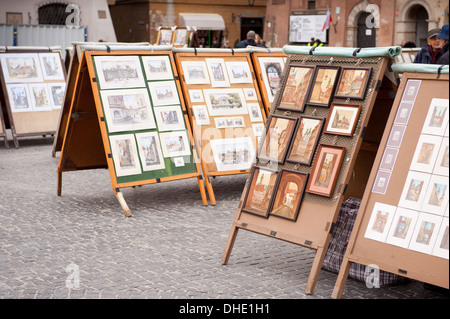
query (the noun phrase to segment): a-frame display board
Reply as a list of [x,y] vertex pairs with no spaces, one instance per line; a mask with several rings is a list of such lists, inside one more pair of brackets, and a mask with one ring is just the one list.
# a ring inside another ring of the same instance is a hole
[[61,49],[57,47],[6,47],[6,51],[0,52],[0,91],[1,104],[6,108],[15,148],[19,147],[18,137],[46,135],[55,134],[64,96],[66,75],[64,66],[62,62]]
[[[352,263],[372,266],[377,269],[449,289],[449,179],[449,135],[448,131],[449,105],[449,67],[439,70],[439,65],[420,65],[394,64],[393,70],[399,73],[409,69],[417,72],[403,72],[401,81],[361,203],[355,223],[332,296],[334,298],[342,298],[349,269]],[[376,287],[376,272],[369,281]]]
[[191,129],[181,92],[178,74],[170,47],[134,46],[117,46],[93,45],[81,47],[82,53],[67,123],[66,125],[58,170],[58,195],[61,195],[62,179],[62,172],[85,169],[108,168],[111,178],[113,190],[127,217],[132,215],[120,189],[122,188],[189,178],[197,178],[203,203],[207,205],[206,194],[197,152],[193,142]]
[[400,47],[382,48],[376,51],[365,49],[358,50],[349,48],[318,48],[311,52],[302,47],[286,46],[282,49],[289,56],[284,70],[282,83],[277,92],[272,106],[256,161],[242,194],[223,254],[222,264],[228,263],[239,229],[250,231],[316,250],[316,254],[305,292],[312,295],[331,237],[330,233],[337,219],[347,188],[352,188],[352,173],[377,95],[391,58],[400,52]]
[[210,200],[212,205],[216,204],[211,178],[226,175],[247,174],[254,160],[260,137],[263,131],[266,117],[258,86],[253,68],[249,50],[245,49],[232,50],[228,49],[178,49],[174,48],[175,58],[180,75],[181,82],[193,129],[193,134],[199,150],[204,177]]
[[266,113],[268,115],[276,94],[278,86],[280,85],[282,73],[287,60],[287,57],[281,48],[267,48],[250,47],[252,60],[257,80],[260,90]]

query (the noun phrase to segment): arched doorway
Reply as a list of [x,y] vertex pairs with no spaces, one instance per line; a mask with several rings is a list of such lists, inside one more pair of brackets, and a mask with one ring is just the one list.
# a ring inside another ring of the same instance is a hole
[[416,5],[411,7],[407,14],[407,19],[413,22],[412,26],[415,30],[415,37],[414,41],[417,47],[421,47],[427,44],[428,22],[428,18],[429,18],[427,10],[423,6],[419,5]]
[[357,48],[376,47],[376,31],[372,22],[373,18],[371,13],[367,12],[363,12],[359,15],[357,26],[358,24],[357,37]]

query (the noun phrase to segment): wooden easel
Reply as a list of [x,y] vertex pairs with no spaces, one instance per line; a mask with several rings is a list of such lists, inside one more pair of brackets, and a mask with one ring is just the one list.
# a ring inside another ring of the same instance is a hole
[[[78,65],[72,98],[70,102],[70,109],[67,115],[67,122],[64,129],[64,136],[57,176],[57,194],[61,196],[62,178],[62,172],[67,171],[103,168],[108,168],[111,178],[113,190],[127,217],[132,215],[120,189],[122,188],[163,182],[195,177],[198,181],[203,204],[207,205],[206,195],[197,152],[193,144],[192,134],[181,94],[177,70],[173,67],[174,63],[172,52],[165,47],[156,48],[152,47],[100,46],[84,46]],[[170,165],[170,171],[166,169],[159,173],[147,172],[129,177],[116,176],[114,164],[105,121],[105,117],[100,96],[96,72],[93,62],[93,56],[119,56],[123,55],[132,56],[146,56],[154,54],[163,55],[169,57],[183,113],[183,117],[189,137],[191,154],[189,161],[183,168],[178,168],[166,161],[166,165]]]
[[[344,257],[332,296],[334,298],[342,298],[346,281],[352,263],[376,266],[377,269],[449,289],[449,271],[448,248],[446,259],[429,254],[413,250],[408,246],[404,247],[391,244],[385,241],[372,239],[366,236],[366,230],[370,227],[369,223],[376,204],[384,204],[398,208],[399,201],[416,147],[432,98],[449,99],[448,87],[449,83],[448,66],[446,74],[437,74],[438,66],[436,66],[436,73],[404,72],[396,97],[368,180],[348,246]],[[400,104],[404,102],[404,98],[408,93],[406,89],[408,81],[416,81],[421,84],[414,102],[406,102],[406,104],[413,104],[409,119],[403,123],[406,128],[392,171],[387,171],[390,175],[385,194],[373,188],[375,183],[390,135],[400,109]],[[385,225],[384,232],[396,225],[394,218],[391,225]],[[407,232],[414,232],[412,224]],[[404,66],[395,64],[399,71]],[[440,231],[435,228],[433,232]],[[409,240],[414,241],[415,237]]]
[[0,138],[1,136],[4,140],[5,146],[7,148],[9,148],[9,143],[8,145],[7,137],[6,128],[3,115],[2,103],[0,99],[0,124],[1,122],[0,129]]
[[[245,186],[226,244],[222,259],[222,264],[228,264],[239,229],[247,230],[315,250],[316,252],[305,293],[312,294],[331,238],[331,232],[337,219],[343,200],[358,193],[359,183],[355,183],[352,173],[371,164],[364,158],[359,158],[362,148],[372,148],[372,143],[368,138],[367,133],[382,122],[372,123],[371,114],[381,90],[385,87],[389,92],[390,88],[389,81],[386,81],[385,73],[390,62],[388,57],[382,56],[376,56],[360,58],[351,54],[346,56],[320,55],[315,56],[315,53],[297,54],[284,50],[288,56],[288,60],[283,72],[283,83],[285,83],[289,65],[318,65],[371,67],[372,71],[364,100],[357,102],[363,106],[353,137],[337,136],[322,134],[319,143],[346,147],[346,151],[334,192],[330,198],[305,193],[301,207],[296,222],[270,215],[265,219],[242,210],[244,200],[249,184]],[[287,114],[291,117],[297,117],[301,115],[312,115],[326,118],[330,109],[308,105],[303,113],[291,112],[287,113],[283,110],[278,109],[283,85],[279,86],[270,111],[270,115],[283,115]],[[277,170],[285,168],[304,173],[310,173],[312,167],[287,163],[278,166]],[[336,98],[332,102],[339,102],[356,103]],[[271,166],[257,161],[255,165]],[[317,53],[322,49],[318,48]]]

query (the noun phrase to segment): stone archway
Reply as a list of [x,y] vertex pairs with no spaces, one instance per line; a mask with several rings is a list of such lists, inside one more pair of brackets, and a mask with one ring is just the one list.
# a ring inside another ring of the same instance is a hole
[[368,29],[374,30],[375,44],[378,45],[378,36],[380,24],[380,11],[378,6],[374,4],[369,4],[367,0],[364,0],[358,4],[353,7],[349,14],[347,21],[346,47],[357,47],[358,31],[358,22],[360,18],[363,13],[369,13],[372,15],[367,19]]
[[[421,15],[426,13],[427,18],[420,19],[422,24],[421,29],[426,28],[425,32],[431,29],[438,27],[438,21],[434,20],[435,15],[433,9],[428,2],[421,0],[415,0],[411,1],[406,1],[402,7],[399,12],[398,18],[396,20],[396,29],[395,40],[398,45],[404,40],[408,41],[415,42],[417,47],[421,44],[416,42],[420,41],[420,35],[418,39],[417,37],[418,19],[417,15],[420,11]],[[423,26],[425,22],[427,25]]]

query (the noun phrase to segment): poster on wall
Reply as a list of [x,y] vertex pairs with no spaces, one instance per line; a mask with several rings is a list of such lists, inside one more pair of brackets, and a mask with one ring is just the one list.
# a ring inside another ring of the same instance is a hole
[[326,30],[322,31],[324,23],[326,19],[326,15],[292,15],[289,19],[289,42],[297,43],[306,42],[310,42],[311,38],[318,39],[324,43],[328,42]]

